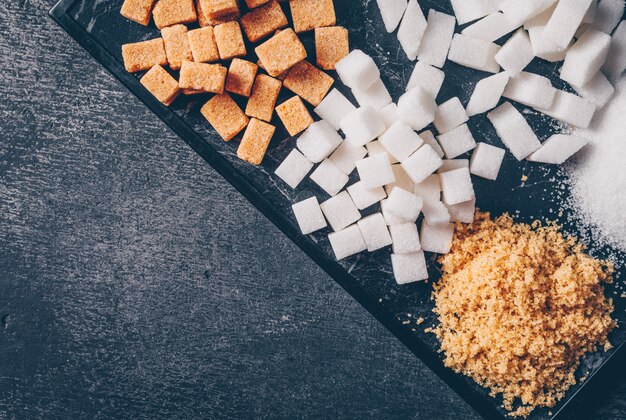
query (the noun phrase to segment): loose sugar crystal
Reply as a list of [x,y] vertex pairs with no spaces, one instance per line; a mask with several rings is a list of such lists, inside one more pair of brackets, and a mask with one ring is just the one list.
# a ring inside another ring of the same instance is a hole
[[437,130],[441,135],[467,122],[469,118],[465,110],[458,97],[454,97],[438,106],[435,116],[434,125]]
[[392,165],[392,169],[394,173],[395,179],[393,183],[385,185],[385,190],[387,194],[390,194],[394,188],[398,187],[408,191],[413,191],[414,187],[414,183],[404,170],[401,165]]
[[325,159],[316,169],[310,176],[311,180],[321,187],[325,192],[332,196],[334,196],[339,193],[348,182],[348,176],[332,162],[329,159]]
[[624,15],[625,5],[625,0],[600,0],[597,5],[596,11],[592,25],[594,29],[601,31],[608,34],[611,34]]
[[363,147],[354,147],[349,143],[344,141],[331,155],[328,160],[335,164],[337,167],[347,175],[350,175],[356,166],[356,162],[367,156],[367,150]]
[[385,28],[388,33],[392,33],[398,26],[407,7],[407,0],[377,0],[377,4],[383,20]]
[[470,130],[466,123],[442,135],[438,136],[438,140],[445,154],[446,158],[453,159],[471,150],[476,147],[476,143]]
[[605,63],[611,42],[611,38],[607,33],[589,29],[576,41],[566,54],[565,59],[560,75],[562,79],[574,86],[583,86],[590,81]]
[[341,144],[343,140],[335,130],[326,122],[322,120],[314,123],[297,139],[297,148],[311,161],[315,163],[319,163],[326,158]]
[[387,199],[380,201],[381,211],[382,213],[384,218],[387,225],[390,226],[398,224],[407,223],[404,220],[396,216],[390,212],[389,212],[388,208]]
[[290,153],[275,171],[275,174],[291,187],[295,189],[311,170],[313,168],[314,164],[296,149],[293,149]]
[[461,32],[463,35],[491,42],[493,42],[503,37],[513,31],[519,26],[512,23],[500,12],[496,12],[487,16],[466,28]]
[[370,107],[366,106],[357,109],[349,114],[341,120],[340,127],[346,137],[346,141],[353,145],[354,147],[363,146],[376,138],[384,132],[386,128],[385,125],[377,111]]
[[533,52],[534,55],[550,62],[555,62],[564,60],[567,50],[556,45],[544,36],[544,32],[545,26],[539,26],[528,29],[528,31]]
[[410,192],[398,187],[393,189],[387,200],[387,211],[403,220],[407,222],[415,222],[421,212],[423,205],[423,199]]
[[493,73],[498,73],[500,69],[500,65],[496,62],[495,57],[501,47],[491,42],[466,36],[461,34],[455,34],[453,38],[448,56],[449,60],[463,66],[477,70]]
[[457,20],[460,25],[479,19],[491,13],[496,12],[499,8],[499,4],[502,1],[486,0],[451,0],[452,6]]
[[626,21],[622,21],[613,34],[608,56],[604,68],[607,74],[613,78],[617,78],[623,74],[626,69]]
[[438,174],[461,168],[469,168],[469,159],[444,159],[441,167],[437,171]]
[[488,114],[488,118],[493,125],[502,141],[515,157],[516,159],[520,161],[541,147],[541,143],[521,113],[509,103],[506,102]]
[[383,108],[379,110],[379,114],[385,125],[388,130],[395,122],[399,121],[398,106],[394,103],[390,103]]
[[428,223],[423,222],[421,226],[420,235],[421,243],[423,251],[441,254],[447,254],[451,249],[454,232],[454,224],[449,223],[447,224],[429,225]]
[[311,198],[295,203],[292,207],[295,216],[302,233],[306,235],[325,228],[327,224],[316,197],[311,197]]
[[398,102],[398,112],[401,120],[417,131],[422,129],[434,121],[437,105],[433,97],[425,90],[418,85],[408,91],[401,96]]
[[432,131],[428,130],[419,134],[422,139],[423,139],[424,143],[432,147],[438,155],[442,158],[444,157],[444,153],[443,150],[437,141]]
[[367,144],[366,147],[369,156],[373,156],[382,154],[386,156],[391,164],[395,164],[399,162],[394,158],[384,147],[377,139]]
[[400,43],[407,56],[411,60],[415,60],[425,31],[427,26],[427,22],[419,5],[416,0],[409,0],[408,4],[398,30],[397,36]]
[[472,223],[474,219],[476,207],[476,200],[475,198],[467,202],[454,205],[446,205],[450,215],[450,221],[453,222],[468,223]]
[[549,8],[554,4],[556,0],[505,0],[500,4],[500,8],[508,20],[513,24],[519,27],[527,21]]
[[560,134],[555,134],[543,143],[542,147],[527,157],[528,161],[560,165],[562,164],[586,145],[590,141],[587,139],[579,136]]
[[336,89],[332,89],[314,110],[315,113],[331,125],[336,130],[340,130],[340,124],[342,119],[357,108],[340,92]]
[[540,111],[549,116],[558,120],[580,128],[587,128],[596,111],[596,105],[588,100],[574,94],[564,91],[558,90],[553,103],[550,109]]
[[383,108],[392,102],[392,99],[387,89],[381,79],[377,79],[372,85],[365,89],[353,88],[352,93],[360,106],[368,106],[378,110]]
[[505,154],[505,150],[485,143],[478,143],[478,144],[472,155],[470,162],[470,173],[490,180],[496,180],[498,176]]
[[380,72],[372,58],[359,49],[354,49],[345,57],[335,64],[337,73],[344,84],[353,89],[366,89],[380,78]]
[[423,143],[423,141],[419,135],[403,122],[400,121],[395,123],[384,133],[379,138],[380,142],[389,153],[399,161],[401,162],[405,160],[419,148]]
[[442,160],[432,147],[428,145],[424,145],[406,160],[401,163],[402,167],[412,180],[416,184],[420,183],[425,180],[428,176],[432,174],[443,164]]
[[584,87],[573,87],[576,92],[580,95],[594,104],[595,104],[598,110],[604,107],[614,95],[615,89],[611,83],[602,72],[598,72]]
[[400,285],[423,281],[428,279],[428,272],[424,254],[422,251],[412,254],[392,254],[391,257],[393,271],[396,282]]
[[402,223],[404,224],[393,225],[389,227],[389,230],[393,244],[392,249],[394,254],[409,254],[417,252],[421,250],[420,238],[416,223]]
[[441,70],[419,61],[417,61],[408,83],[406,87],[406,91],[410,90],[415,87],[418,86],[422,87],[432,98],[436,98],[443,84],[445,76],[445,73]]
[[456,21],[454,17],[431,9],[428,15],[427,26],[421,41],[417,56],[419,61],[440,68],[445,64],[446,59],[450,46],[451,41],[455,30]]
[[471,96],[466,109],[467,115],[471,117],[488,111],[496,107],[510,79],[509,73],[503,72],[483,79],[478,82]]
[[385,190],[381,187],[377,187],[372,189],[366,188],[362,181],[359,181],[348,187],[347,190],[358,210],[364,210],[379,202],[387,197]]
[[335,232],[343,230],[348,226],[358,221],[361,217],[361,215],[347,192],[344,191],[327,200],[320,205],[321,209],[329,224]]
[[373,252],[393,244],[392,240],[382,213],[376,213],[359,220],[357,224],[365,241],[368,252]]
[[339,231],[329,234],[328,238],[337,260],[341,260],[359,253],[365,251],[367,247],[360,230],[356,224]]
[[468,201],[474,198],[475,195],[471,178],[469,168],[461,168],[439,174],[442,191],[443,202],[449,205],[453,205]]
[[520,29],[505,43],[495,57],[495,59],[506,72],[512,76],[516,76],[530,64],[534,57],[533,49],[528,34],[522,29]]
[[395,182],[395,176],[388,159],[383,155],[378,155],[370,157],[357,161],[356,164],[357,170],[360,178],[366,188],[374,188],[383,186]]
[[552,104],[557,91],[552,85],[548,78],[531,73],[523,72],[517,76],[510,79],[503,93],[504,97],[525,105],[538,109],[548,109]]
[[567,1],[559,1],[558,4],[546,26],[544,32],[544,36],[552,43],[563,49],[567,48],[574,36],[589,8],[593,0],[571,0]]

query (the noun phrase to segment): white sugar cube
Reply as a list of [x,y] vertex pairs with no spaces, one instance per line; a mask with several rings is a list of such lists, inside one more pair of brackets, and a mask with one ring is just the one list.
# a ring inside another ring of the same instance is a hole
[[326,96],[318,106],[314,110],[315,113],[330,124],[336,130],[340,130],[340,123],[343,118],[356,109],[356,107],[340,92],[336,89],[332,89]]
[[443,71],[420,61],[417,61],[406,87],[406,91],[410,90],[416,86],[421,86],[431,97],[436,98],[444,82],[445,74]]
[[439,105],[435,114],[434,125],[439,134],[443,134],[453,129],[458,127],[468,121],[469,118],[465,109],[457,96]]
[[613,78],[619,78],[626,69],[626,21],[622,21],[613,34],[608,56],[604,68],[607,74]]
[[457,20],[460,25],[479,19],[498,10],[500,1],[496,0],[451,0],[452,6]]
[[428,223],[423,222],[421,226],[420,235],[421,243],[423,251],[441,254],[447,254],[451,248],[455,229],[454,224],[449,223],[447,224],[429,225]]
[[298,224],[303,234],[307,235],[324,228],[328,225],[327,224],[316,197],[312,197],[310,198],[291,205]]
[[502,72],[483,79],[478,82],[471,96],[466,109],[468,116],[474,116],[488,111],[496,107],[511,77],[506,72]]
[[574,94],[564,91],[558,90],[553,103],[549,110],[539,110],[549,116],[558,120],[580,128],[587,128],[592,120],[597,106],[588,100]]
[[517,160],[522,160],[541,147],[541,143],[521,113],[509,103],[505,102],[487,115],[488,118],[493,125],[502,141],[505,145],[512,153]]
[[467,36],[491,42],[495,41],[515,30],[519,26],[512,23],[500,12],[496,12],[487,16],[464,29],[461,33],[466,36]]
[[359,253],[366,250],[366,245],[360,230],[356,224],[339,231],[328,234],[328,238],[337,260],[341,260]]
[[357,224],[365,241],[368,252],[373,252],[392,244],[392,240],[385,221],[381,213],[376,213],[361,219]]
[[574,36],[589,8],[593,0],[570,0],[566,1],[559,1],[558,4],[546,26],[544,32],[544,36],[552,43],[563,49],[567,48]]
[[530,64],[534,57],[534,53],[532,47],[529,36],[526,31],[520,29],[505,43],[495,57],[495,59],[505,71],[506,71],[512,76],[516,76]]
[[535,27],[540,26],[545,26],[548,22],[554,11],[558,3],[554,3],[554,4],[542,12],[530,19],[524,22],[524,29],[528,30]]
[[504,97],[531,107],[541,109],[548,109],[552,104],[556,93],[556,89],[552,85],[548,78],[533,73],[521,72],[519,75],[510,79],[503,93]]
[[539,26],[528,29],[528,31],[533,52],[534,55],[550,62],[555,62],[564,60],[567,50],[558,46],[545,37],[544,34],[545,26]]
[[595,16],[592,24],[593,28],[608,34],[611,34],[615,28],[622,19],[624,15],[625,5],[625,0],[600,0],[597,5]]
[[382,155],[378,155],[362,159],[356,162],[357,171],[361,180],[366,188],[374,188],[383,186],[395,182],[395,176],[390,163],[386,156]]
[[433,174],[428,176],[424,181],[418,184],[415,184],[414,193],[423,199],[424,203],[441,201],[441,189],[440,178],[438,174]]
[[392,247],[393,254],[409,254],[417,252],[421,250],[421,247],[418,229],[416,223],[404,223],[390,226],[389,230],[393,244]]
[[439,68],[443,67],[445,63],[455,29],[456,21],[454,17],[431,9],[428,15],[427,27],[421,41],[417,57],[420,62],[423,62]]
[[428,275],[427,266],[424,254],[422,251],[412,254],[392,254],[391,257],[392,267],[395,279],[398,284],[402,285],[421,281],[428,280]]
[[450,206],[448,205],[446,206],[449,212],[450,216],[451,222],[472,223],[474,219],[476,207],[476,200],[475,198],[467,202],[454,205]]
[[477,70],[493,73],[498,73],[500,69],[500,65],[495,61],[495,56],[499,51],[501,47],[491,42],[466,36],[461,34],[454,34],[448,56],[449,60],[463,66]]
[[322,120],[314,123],[306,129],[304,133],[297,139],[297,148],[311,161],[315,163],[319,163],[330,155],[343,141],[343,140],[330,124]]
[[311,170],[313,168],[314,164],[296,149],[293,149],[290,153],[275,171],[275,174],[283,180],[286,184],[295,189]]
[[389,129],[395,122],[401,120],[398,113],[398,109],[396,104],[392,102],[379,110],[379,114],[386,128]]
[[358,221],[361,217],[359,212],[347,191],[344,191],[327,200],[320,205],[322,212],[333,230],[337,232]]
[[333,163],[343,172],[347,175],[350,175],[356,166],[356,162],[367,155],[367,150],[363,147],[354,147],[349,143],[344,141],[327,160]]
[[476,147],[476,143],[471,132],[466,124],[462,124],[462,125],[448,132],[438,136],[438,140],[445,154],[446,158],[453,159],[471,150]]
[[427,201],[429,202],[424,202],[424,206],[422,210],[424,217],[425,222],[431,225],[433,225],[449,223],[451,219],[448,209],[444,203],[440,201]]
[[354,49],[345,57],[335,64],[335,68],[341,80],[344,84],[352,89],[366,89],[380,78],[380,71],[371,57],[358,49]]
[[598,0],[592,0],[592,1],[584,17],[583,18],[582,23],[591,23],[595,20],[595,16],[597,11],[597,6]]
[[398,26],[407,6],[407,0],[377,0],[377,4],[383,20],[385,28],[388,33],[392,33]]
[[430,145],[424,145],[406,160],[401,164],[406,173],[407,173],[414,183],[420,183],[425,180],[428,176],[434,173],[443,163],[441,158]]
[[382,213],[386,223],[389,226],[393,226],[391,225],[406,223],[406,221],[405,221],[399,217],[396,216],[390,212],[389,212],[387,203],[387,199],[380,201],[381,211]]
[[441,167],[437,171],[438,174],[461,168],[469,168],[469,159],[444,159]]
[[398,102],[398,113],[401,120],[417,131],[422,129],[432,122],[433,122],[437,106],[434,97],[418,85],[409,90],[402,95]]
[[437,141],[432,131],[428,130],[418,134],[423,139],[424,143],[432,147],[438,155],[442,158],[444,157],[444,153],[443,150]]
[[380,142],[389,153],[399,161],[401,162],[408,158],[412,154],[424,143],[421,137],[406,124],[400,121],[395,123],[384,133],[379,138]]
[[557,0],[505,0],[500,4],[500,8],[508,20],[517,26],[520,26],[526,22],[552,6]]
[[404,170],[401,165],[392,165],[392,169],[394,173],[395,178],[395,182],[385,185],[384,189],[388,195],[392,192],[394,188],[398,187],[408,191],[413,191],[414,187],[414,183],[408,175]]
[[576,41],[566,54],[563,66],[559,77],[574,86],[583,86],[590,81],[605,63],[611,42],[611,37],[605,33],[591,29],[589,29]]
[[415,60],[421,43],[422,38],[427,26],[427,22],[419,5],[416,0],[409,0],[408,4],[398,30],[397,36],[399,41],[409,60]]
[[442,191],[442,200],[445,204],[452,205],[458,204],[473,199],[475,195],[471,178],[469,168],[461,168],[439,174]]
[[349,114],[341,120],[340,127],[346,137],[346,141],[355,147],[363,146],[376,138],[386,130],[385,125],[377,111],[370,107],[366,106],[357,109]]
[[388,159],[391,164],[398,163],[397,159],[394,158],[384,147],[378,140],[376,140],[369,143],[365,146],[368,152],[368,156],[373,156],[381,154],[384,154]]
[[408,191],[397,187],[392,190],[387,200],[387,211],[403,220],[407,222],[415,222],[421,212],[423,205],[423,199]]
[[360,106],[369,106],[375,109],[381,109],[392,102],[392,99],[387,89],[381,79],[377,79],[372,85],[365,89],[353,88],[352,93]]
[[485,143],[478,143],[478,144],[472,155],[470,162],[470,173],[490,180],[496,180],[498,176],[505,154],[505,150]]
[[596,105],[597,109],[601,109],[607,104],[614,94],[615,90],[610,81],[599,71],[584,87],[573,87],[576,92],[583,97]]
[[561,164],[575,154],[587,144],[590,140],[578,136],[561,134],[555,134],[543,143],[542,147],[526,158],[530,161],[552,164]]
[[339,193],[348,182],[348,176],[332,162],[328,159],[325,159],[313,172],[309,178],[322,188],[326,192],[330,195],[333,196]]
[[358,181],[346,189],[358,210],[363,210],[379,202],[387,197],[385,190],[381,187],[377,187],[372,189],[366,188],[362,181]]

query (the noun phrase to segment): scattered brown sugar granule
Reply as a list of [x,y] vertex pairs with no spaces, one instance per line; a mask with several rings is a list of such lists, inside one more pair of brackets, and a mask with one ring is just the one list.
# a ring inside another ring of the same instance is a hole
[[184,61],[180,70],[179,85],[181,88],[186,90],[185,94],[189,94],[189,90],[196,92],[208,92],[220,94],[224,92],[225,82],[227,72],[226,68],[219,64],[213,64],[197,63],[189,61]]
[[151,69],[141,78],[140,83],[160,101],[164,104],[169,106],[176,98],[179,95],[180,91],[178,83],[164,68],[159,65],[156,65]]
[[199,0],[202,10],[206,17],[210,19],[223,17],[235,14],[239,12],[237,0]]
[[288,26],[287,18],[281,7],[275,0],[268,4],[253,10],[243,16],[240,20],[241,25],[246,35],[250,42],[256,42],[268,36],[277,30]]
[[260,74],[256,77],[245,111],[246,115],[268,122],[271,120],[275,104],[282,85],[281,81],[278,80],[266,75]]
[[161,32],[170,68],[174,70],[179,70],[184,60],[192,60],[193,58],[192,52],[190,46],[187,27],[181,24],[177,24],[169,27],[163,28]]
[[237,57],[242,57],[246,55],[246,50],[241,29],[238,22],[233,21],[221,24],[214,27],[214,36],[216,41],[220,56],[222,60],[228,60]]
[[290,7],[293,21],[294,28],[297,33],[305,32],[319,27],[334,26],[336,23],[336,17],[333,2],[333,0],[289,0]]
[[255,49],[256,53],[264,68],[271,76],[277,76],[289,69],[299,62],[305,59],[307,54],[305,48],[291,28],[288,28],[276,34]]
[[315,106],[319,105],[334,82],[333,78],[306,61],[302,61],[294,66],[289,72],[283,83],[285,87],[295,93],[308,102]]
[[434,286],[435,311],[440,323],[433,331],[440,341],[445,365],[472,378],[481,385],[490,389],[492,396],[502,394],[504,407],[513,416],[527,416],[535,407],[552,407],[576,381],[575,372],[584,353],[595,351],[608,343],[608,334],[618,325],[611,317],[614,303],[604,295],[604,284],[612,281],[613,266],[609,263],[592,258],[573,238],[563,236],[556,225],[542,226],[537,222],[532,225],[514,223],[508,214],[491,221],[488,213],[477,213],[474,224],[458,225],[450,253],[440,258],[444,275]]
[[125,0],[122,6],[120,11],[121,15],[128,19],[138,23],[145,26],[149,24],[151,17],[152,8],[154,4],[155,0]]
[[195,9],[193,0],[159,0],[155,5],[153,9],[152,14],[155,24],[159,29],[181,23],[191,23],[197,21],[197,15]]
[[168,64],[168,62],[162,37],[150,40],[134,43],[126,44],[122,46],[122,54],[125,67],[128,72],[135,72],[147,70],[158,64],[164,66]]
[[294,136],[305,130],[307,128],[314,122],[310,114],[299,96],[295,96],[276,107],[276,112],[290,135],[290,136]]
[[220,57],[214,37],[212,26],[208,26],[189,31],[188,34],[189,41],[194,61],[199,62],[210,62],[208,63],[219,61]]
[[241,159],[255,165],[260,165],[264,157],[275,130],[274,126],[265,122],[253,118],[248,125],[242,139],[237,151],[237,156]]
[[333,27],[315,28],[315,35],[316,61],[319,67],[326,70],[334,70],[336,63],[349,54],[349,47],[348,30],[342,27],[335,26]]
[[226,80],[226,84],[225,89],[230,92],[247,97],[250,95],[258,68],[256,64],[242,59],[234,58],[231,63]]
[[245,128],[249,122],[248,118],[230,96],[227,92],[221,95],[216,95],[207,102],[201,109],[201,113],[225,141],[229,141]]
[[248,8],[252,9],[263,5],[268,3],[268,2],[272,0],[245,0],[245,2]]

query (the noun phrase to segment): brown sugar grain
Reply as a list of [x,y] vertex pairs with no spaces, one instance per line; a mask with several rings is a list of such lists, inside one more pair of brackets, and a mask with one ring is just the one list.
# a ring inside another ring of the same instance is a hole
[[492,220],[487,213],[478,213],[472,225],[457,225],[451,252],[440,259],[443,272],[441,280],[434,285],[435,312],[439,318],[439,325],[432,330],[440,341],[445,365],[472,378],[481,385],[490,389],[492,396],[502,395],[504,408],[513,416],[527,416],[535,407],[552,407],[576,381],[575,372],[582,356],[603,346],[609,348],[608,335],[617,325],[611,317],[614,308],[611,300],[605,297],[603,284],[611,282],[613,269],[610,263],[592,258],[575,239],[563,235],[555,225],[542,226],[537,222],[531,225],[515,223],[508,214]]
[[240,26],[238,22],[233,21],[221,24],[214,27],[214,34],[220,56],[222,60],[228,60],[237,57],[242,57],[246,55],[246,50]]
[[239,11],[237,0],[199,0],[202,9],[207,18],[212,19],[230,15],[237,14]]
[[[224,92],[225,82],[227,71],[225,67],[219,64],[213,64],[197,63],[189,61],[184,61],[180,70],[179,85],[182,89],[200,92],[208,92],[220,94]],[[188,94],[186,90],[185,94]]]
[[291,28],[288,28],[278,33],[262,44],[258,46],[255,50],[259,59],[268,73],[272,76],[277,76],[289,69],[299,62],[305,59],[307,54],[305,48]]
[[247,127],[237,151],[237,157],[254,165],[260,165],[264,157],[272,137],[275,131],[275,126],[259,120],[252,118]]
[[275,0],[268,4],[253,10],[243,16],[240,20],[241,25],[247,37],[250,42],[256,42],[268,36],[277,30],[288,26],[287,18],[281,7]]
[[151,69],[141,78],[140,83],[160,101],[164,104],[169,106],[176,98],[179,95],[180,91],[178,83],[164,68],[159,65],[156,65]]
[[295,96],[276,107],[276,112],[290,135],[291,136],[295,136],[310,126],[314,121],[306,107],[299,96]]
[[154,65],[160,65],[164,66],[168,64],[167,56],[162,38],[158,38],[150,40],[134,43],[126,44],[122,46],[122,53],[125,69],[129,72],[137,72],[151,69]]
[[216,95],[207,102],[201,109],[202,114],[224,140],[228,141],[233,138],[247,126],[249,119],[242,111],[228,93],[225,93],[220,95]]
[[219,52],[214,38],[213,29],[211,26],[207,26],[189,31],[188,36],[189,42],[194,62],[206,62],[210,63],[220,61]]
[[186,26],[181,24],[177,24],[169,27],[163,28],[161,32],[170,68],[174,70],[180,69],[181,65],[184,60],[192,60],[193,57],[188,36],[188,30]]
[[268,3],[272,0],[245,0],[245,2],[248,8],[252,9],[263,5]]
[[235,58],[232,61],[227,74],[225,89],[230,92],[247,97],[250,95],[258,68],[256,64],[242,59]]
[[268,122],[271,120],[276,102],[278,96],[282,85],[281,81],[260,73],[256,78],[245,110],[246,115]]
[[147,27],[151,19],[152,8],[154,4],[155,0],[125,0],[122,6],[120,11],[121,15],[128,19],[138,23]]
[[317,106],[324,98],[334,82],[333,78],[306,61],[302,61],[294,66],[289,72],[283,83],[285,87],[298,95],[312,105]]
[[316,62],[319,67],[326,70],[335,70],[335,64],[349,54],[349,46],[348,29],[338,26],[332,26],[334,27],[315,28],[315,35]]
[[333,2],[333,0],[289,0],[289,3],[293,20],[294,30],[298,33],[309,31],[319,27],[334,26],[336,23],[336,17]]
[[197,15],[195,9],[193,0],[159,0],[154,6],[152,14],[156,26],[159,29],[181,23],[192,23],[197,21]]

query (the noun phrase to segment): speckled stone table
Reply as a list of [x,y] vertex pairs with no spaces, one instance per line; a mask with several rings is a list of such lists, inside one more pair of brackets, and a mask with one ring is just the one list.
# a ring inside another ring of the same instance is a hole
[[[0,418],[154,418],[250,417],[431,418],[475,419],[479,416],[311,261],[84,52],[45,15],[53,0],[7,0],[0,2],[0,304]],[[608,390],[580,411],[580,418],[626,418],[626,382],[616,373]]]

